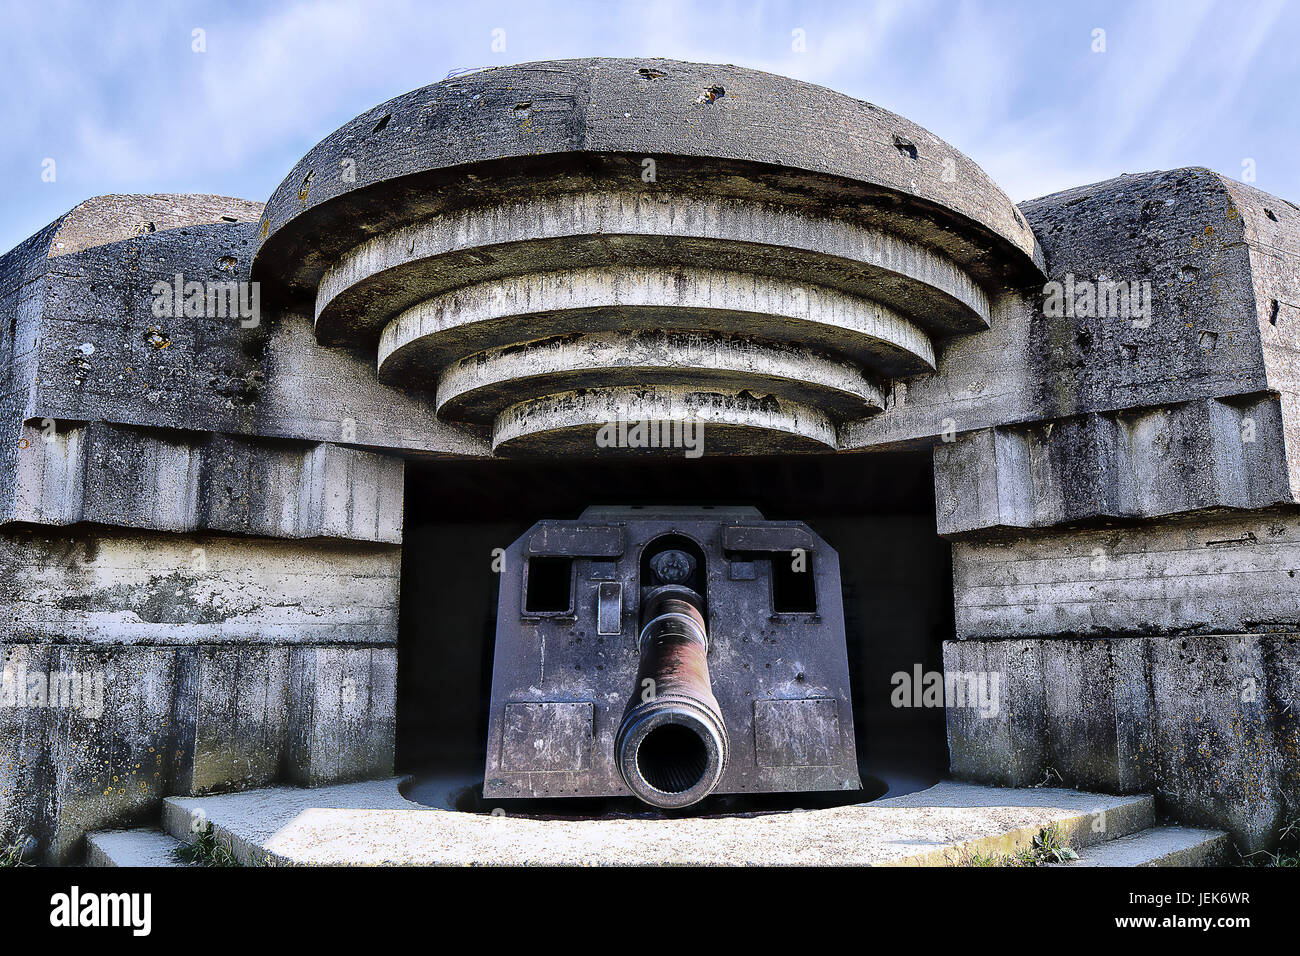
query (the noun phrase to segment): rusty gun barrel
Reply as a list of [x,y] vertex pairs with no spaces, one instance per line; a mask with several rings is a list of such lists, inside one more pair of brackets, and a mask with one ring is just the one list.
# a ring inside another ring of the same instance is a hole
[[712,692],[707,662],[708,637],[699,595],[688,587],[669,585],[652,590],[643,602],[642,625],[638,640],[640,664],[633,695],[626,709],[615,742],[615,756],[624,782],[642,801],[661,808],[679,808],[694,804],[713,791],[722,776],[727,754],[727,733],[717,700]]

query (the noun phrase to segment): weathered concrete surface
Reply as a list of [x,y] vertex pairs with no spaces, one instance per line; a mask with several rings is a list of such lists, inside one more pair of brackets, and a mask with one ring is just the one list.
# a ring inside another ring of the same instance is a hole
[[[819,199],[791,185],[813,181],[830,201],[855,202],[881,223],[905,218],[950,256],[967,260],[985,282],[1015,257],[1031,270],[1038,248],[1021,214],[975,164],[926,131],[875,106],[806,83],[743,68],[659,60],[588,59],[527,64],[479,71],[407,93],[357,117],[314,147],[286,177],[267,204],[258,272],[305,296],[313,296],[323,271],[366,237],[444,211],[465,195],[536,194],[540,182],[557,191],[572,191],[574,178],[619,179],[624,188],[642,183],[642,157],[655,157],[665,165],[664,179],[707,196],[738,190],[742,195],[787,197],[796,204],[815,205]],[[691,156],[691,176],[670,175],[675,157]],[[711,176],[704,171],[727,164],[750,174]],[[702,90],[717,85],[725,95],[700,103]],[[482,167],[467,187],[462,177],[466,163]],[[601,153],[619,168],[603,171]],[[991,246],[999,251],[988,259],[980,253]]]
[[55,222],[55,231],[49,242],[49,256],[53,258],[143,235],[186,227],[220,223],[257,222],[265,209],[263,203],[230,197],[198,194],[110,194],[91,198],[79,204]]
[[1167,811],[1182,821],[1224,828],[1246,852],[1268,847],[1285,821],[1295,816],[1300,755],[1300,706],[1294,673],[1300,664],[1300,637],[1294,634],[1259,635],[955,641],[945,643],[945,672],[999,674],[1003,690],[997,715],[987,718],[971,707],[948,706],[948,731],[952,771],[961,778],[1007,786],[1026,786],[1048,781],[1112,792],[1154,791]]
[[0,539],[7,611],[0,648],[0,843],[33,836],[44,859],[59,863],[77,857],[85,831],[144,820],[165,794],[261,786],[284,779],[313,783],[391,773],[394,735],[398,550],[387,545],[145,533],[84,525],[68,532],[13,525]]
[[316,786],[332,782],[382,777],[391,774],[394,760],[396,671],[396,648],[300,647],[291,650],[288,697],[290,702],[287,780],[306,786]]
[[1137,324],[1116,315],[1073,315],[1050,319],[1043,313],[1046,295],[1034,296],[1038,325],[1030,343],[1039,371],[1034,395],[1044,417],[1060,417],[1085,411],[1166,403],[1159,393],[1174,386],[1183,398],[1255,391],[1242,385],[1265,376],[1248,243],[1234,189],[1225,178],[1206,169],[1190,168],[1122,177],[1058,193],[1021,205],[1049,257],[1049,279],[1063,280],[1067,274],[1091,280],[1150,281],[1152,314]]
[[141,429],[93,422],[68,428],[23,426],[19,443],[16,482],[3,514],[4,520],[63,525],[84,522],[175,532],[207,530],[292,538],[334,537],[388,543],[401,542],[403,469],[402,460],[329,443],[310,445],[258,444],[239,437]]
[[289,707],[289,662],[293,651],[286,647],[238,647],[206,645],[198,647],[188,661],[184,682],[175,687],[178,698],[193,696],[193,754],[178,775],[176,792],[197,793],[264,786],[278,780],[288,741]]
[[960,540],[953,543],[954,591],[957,637],[998,639],[1088,635],[1226,633],[1300,630],[1300,515],[1293,508],[1183,516],[1154,523],[1119,523],[1103,527],[1050,528]]
[[199,814],[240,859],[292,865],[958,865],[975,853],[1009,853],[1028,848],[1041,829],[1056,823],[1076,847],[1088,846],[1150,827],[1155,819],[1150,797],[1114,797],[1051,789],[1009,791],[947,782],[920,793],[853,806],[785,813],[664,820],[627,819],[555,820],[446,811],[419,806],[402,799],[397,779],[309,790],[281,788],[202,798],[169,798],[164,804],[163,825],[175,837],[192,840],[192,822]]
[[182,847],[182,843],[174,837],[160,830],[149,828],[142,828],[133,830],[111,830],[88,834],[85,864],[92,867],[161,867],[186,865],[175,857],[174,852]]
[[1300,477],[1300,397],[1300,299],[1300,209],[1295,204],[1240,183],[1225,181],[1241,217],[1244,239],[1248,247],[1264,361],[1271,386],[1280,393],[1292,486],[1297,488]]
[[667,385],[684,380],[699,391],[737,391],[748,389],[758,394],[780,393],[799,403],[818,406],[837,419],[855,417],[883,408],[884,396],[860,369],[849,362],[828,357],[796,345],[777,345],[746,337],[680,332],[655,331],[640,333],[596,333],[559,337],[477,353],[448,366],[440,377],[437,389],[439,412],[443,417],[489,423],[503,409],[535,395],[552,395],[599,383],[605,386]]
[[[26,700],[0,708],[4,729],[0,736],[0,834],[6,843],[35,838],[39,854],[48,862],[69,861],[81,853],[80,839],[86,831],[139,822],[154,812],[176,771],[180,746],[177,722],[173,720],[174,688],[179,666],[177,651],[126,647],[113,652],[87,648],[9,644],[1,649],[6,687],[26,691]],[[101,692],[71,695],[46,693],[43,704],[30,681],[50,675],[77,675]]]
[[[1040,282],[992,299],[991,331],[954,338],[941,348],[935,375],[904,380],[906,395],[883,415],[857,422],[841,436],[844,447],[878,448],[927,436],[1005,425],[1271,391],[1294,394],[1294,322],[1287,324],[1287,303],[1300,301],[1300,272],[1293,253],[1300,236],[1300,221],[1289,203],[1233,183],[1206,169],[1190,168],[1125,176],[1021,204],[1047,255],[1049,280],[1064,284],[1069,276],[1096,289],[1105,281],[1150,282],[1151,314],[1138,321],[1107,313],[1048,315],[1046,287]],[[1294,465],[1294,426],[1288,424],[1292,438],[1286,449],[1265,449]],[[1290,398],[1284,400],[1285,422],[1298,420]],[[1270,322],[1273,298],[1279,301],[1279,324]]]
[[934,448],[938,532],[947,536],[994,527],[1045,527],[1105,517],[1153,517],[1217,508],[1257,509],[1300,501],[1300,486],[1291,484],[1282,411],[1277,395],[1263,394],[1222,400],[1207,399],[1116,414],[1092,414],[956,435]]
[[[1294,674],[1300,663],[1300,518],[1292,507],[1091,526],[1057,527],[1029,531],[967,532],[953,544],[957,641],[945,643],[945,671],[1000,675],[1003,707],[990,719],[969,708],[948,706],[948,733],[952,772],[963,778],[1006,785],[1038,784],[1046,779],[1108,792],[1155,792],[1166,810],[1181,821],[1222,828],[1247,852],[1267,848],[1300,807],[1300,695]],[[1143,457],[1144,443],[1134,438],[1110,443],[1112,468],[1097,468],[1093,494],[1067,499],[1046,454],[1027,466],[997,454],[1004,446],[995,435],[999,480],[985,485],[998,503],[996,512],[975,492],[949,487],[940,496],[990,524],[1034,521],[1042,505],[1071,499],[1085,518],[1097,512],[1237,504],[1250,486],[1250,471],[1230,454],[1236,422],[1224,428],[1224,449],[1211,459],[1166,457],[1167,469],[1124,466]],[[1036,500],[1006,502],[1005,492],[1019,480],[1035,492]]]
[[9,613],[0,630],[4,640],[174,645],[208,643],[255,644],[332,643],[395,646],[400,556],[395,546],[289,541],[237,537],[165,535],[91,528],[64,530],[26,527],[0,534],[1,594]]
[[206,288],[232,288],[252,306],[248,269],[255,236],[254,227],[240,223],[172,229],[41,261],[39,296],[31,305],[29,361],[19,363],[14,414],[22,418],[112,422],[137,425],[479,455],[486,450],[477,436],[438,423],[430,402],[376,382],[371,358],[316,345],[308,317],[260,306],[255,317],[226,307],[224,295],[217,315],[156,315],[169,296],[154,294],[159,282],[175,288],[177,274]]
[[141,822],[157,814],[160,799],[167,794],[234,790],[288,780],[312,784],[391,774],[396,654],[394,648],[365,648],[91,647],[39,644],[0,644],[7,685],[55,674],[97,682],[103,690],[98,699],[48,697],[38,704],[29,685],[27,702],[0,707],[0,839],[6,844],[32,836],[44,861],[62,864],[78,858],[87,831]]
[[1156,827],[1087,848],[1077,861],[1056,866],[1101,867],[1146,867],[1161,866],[1196,867],[1229,865],[1234,858],[1230,839],[1222,831],[1173,826]]
[[609,191],[530,196],[500,205],[479,206],[416,222],[375,237],[344,254],[322,277],[316,295],[316,332],[321,341],[372,342],[389,319],[424,300],[469,285],[499,282],[510,277],[635,264],[657,272],[703,262],[719,272],[745,273],[799,286],[809,281],[851,297],[869,299],[906,316],[937,336],[987,329],[990,303],[984,290],[952,260],[924,245],[848,219],[811,215],[786,205],[675,193],[671,191],[627,192],[625,183],[611,183]]
[[[161,222],[165,228],[255,218],[262,206],[223,197],[195,196],[109,196],[88,200],[0,257],[0,399],[0,425],[16,436],[24,418],[30,416],[39,376],[40,350],[47,298],[61,281],[51,275],[62,256],[130,235],[146,235]],[[0,500],[11,496],[19,441],[0,441]],[[114,256],[114,266],[122,269],[122,263]],[[86,358],[80,350],[76,358]]]

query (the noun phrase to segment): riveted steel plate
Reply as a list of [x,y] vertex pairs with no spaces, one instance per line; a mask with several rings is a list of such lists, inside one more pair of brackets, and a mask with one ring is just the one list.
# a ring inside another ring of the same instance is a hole
[[[715,794],[859,789],[838,555],[801,521],[767,521],[753,508],[590,507],[579,519],[540,521],[508,549],[500,586],[484,792],[487,798],[632,795],[619,774],[613,746],[620,722],[636,682],[643,551],[664,535],[688,537],[704,557],[709,674],[729,738],[727,762]],[[563,541],[572,557],[572,609],[561,615],[524,614],[522,581],[530,557]],[[781,613],[774,607],[773,564],[789,546],[815,552],[818,560],[808,563],[817,607],[805,613]],[[619,542],[618,549],[571,545],[574,540]],[[745,545],[739,569],[728,543]],[[591,741],[584,758],[577,757],[583,738]],[[618,587],[616,634],[614,595]]]

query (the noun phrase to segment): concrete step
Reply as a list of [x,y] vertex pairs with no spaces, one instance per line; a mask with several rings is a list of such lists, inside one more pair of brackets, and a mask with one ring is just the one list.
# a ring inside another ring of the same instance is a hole
[[[952,834],[951,823],[968,826],[983,812],[994,813],[992,831],[967,839],[934,839],[935,846],[919,847],[888,865],[946,866],[967,864],[972,858],[1011,856],[1032,848],[1034,840],[1046,827],[1055,826],[1064,841],[1075,850],[1124,837],[1151,827],[1155,822],[1155,798],[1146,794],[1116,797],[1055,788],[1008,789],[947,781],[923,791],[876,801],[868,806],[906,808],[916,816],[915,823],[931,828],[938,834]],[[1023,825],[1011,825],[1024,810],[1032,813]]]
[[610,816],[591,819],[545,819],[512,811],[498,815],[452,811],[411,803],[404,795],[400,778],[306,789],[284,787],[200,797],[168,797],[163,804],[163,826],[178,839],[191,840],[207,826],[241,863],[313,865],[539,864],[746,865],[960,865],[976,855],[1012,854],[1030,847],[1042,829],[1055,825],[1077,850],[1138,832],[1155,825],[1154,802],[1148,794],[1119,797],[1048,788],[1004,789],[947,781],[923,791],[864,804],[745,817],[725,816],[667,819]]
[[1080,853],[1080,859],[1061,866],[1106,867],[1188,866],[1195,867],[1219,866],[1227,864],[1232,844],[1227,834],[1221,831],[1171,825],[1154,827],[1110,841],[1085,848]]
[[180,847],[182,843],[170,834],[155,828],[139,828],[141,829],[101,831],[87,835],[86,865],[93,867],[140,867],[183,866],[187,865],[175,858],[172,851]]

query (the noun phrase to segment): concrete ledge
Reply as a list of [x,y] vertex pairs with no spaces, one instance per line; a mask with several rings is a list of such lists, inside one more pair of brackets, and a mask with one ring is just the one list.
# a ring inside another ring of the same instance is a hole
[[82,250],[152,233],[189,226],[227,222],[257,222],[263,211],[263,203],[231,197],[203,194],[105,194],[85,200],[57,220],[57,229],[49,244],[49,257],[68,255]]
[[0,597],[10,613],[0,624],[0,640],[80,644],[177,646],[210,643],[245,645],[330,644],[396,646],[400,549],[392,545],[207,535],[179,535],[97,527],[72,529],[17,526],[0,532]]
[[506,407],[536,397],[595,387],[625,387],[678,384],[700,391],[750,391],[817,407],[838,419],[858,417],[884,409],[884,398],[879,388],[855,365],[794,345],[776,345],[741,337],[695,332],[630,332],[587,334],[560,337],[478,353],[449,366],[440,376],[437,392],[439,414],[447,419],[488,424]]
[[[505,408],[497,417],[493,427],[494,452],[518,457],[576,453],[590,456],[646,453],[647,446],[599,444],[601,431],[619,423],[657,425],[662,436],[664,424],[692,426],[694,437],[703,440],[702,450],[708,454],[752,454],[760,447],[765,453],[826,451],[837,448],[837,425],[820,409],[770,396],[756,396],[746,391],[692,391],[679,386],[592,390],[551,395]],[[656,449],[662,454],[683,454],[682,445],[662,443]]]
[[148,828],[146,829],[102,831],[88,835],[85,865],[91,867],[158,867],[185,866],[172,853],[183,845],[174,837],[160,830]]
[[976,853],[1012,852],[1029,847],[1041,829],[1057,823],[1078,847],[1129,834],[1153,824],[1153,805],[1149,796],[1112,797],[1061,790],[1004,790],[945,782],[921,793],[854,806],[747,816],[654,820],[632,819],[553,820],[444,811],[411,804],[401,796],[398,779],[306,790],[281,788],[204,798],[168,798],[164,804],[164,827],[182,840],[208,822],[241,860],[293,865],[955,865]]
[[1158,866],[1199,867],[1227,865],[1231,856],[1232,843],[1226,833],[1218,830],[1197,829],[1177,826],[1166,826],[1153,828],[1089,848],[1082,853],[1079,860],[1058,866],[1101,867],[1154,867]]
[[172,532],[208,530],[282,538],[336,538],[399,544],[402,530],[404,465],[401,459],[340,445],[264,442],[223,435],[202,436],[169,430],[132,428],[97,422],[60,427],[53,421],[47,426],[23,426],[12,502],[6,520],[58,525],[84,522]]
[[954,590],[957,637],[994,639],[1170,634],[1300,632],[1300,511],[1282,509],[1190,515],[1153,522],[994,535],[981,540],[961,540],[953,544]]
[[966,433],[935,446],[936,509],[939,534],[954,535],[997,527],[1037,528],[1102,517],[1157,517],[1219,507],[1252,509],[1296,502],[1290,480],[1282,411],[1277,395],[1257,394],[1216,400],[1209,399],[1107,415],[1093,414]]
[[989,327],[989,301],[983,290],[950,259],[910,240],[845,220],[801,213],[786,206],[662,192],[636,193],[614,191],[535,197],[499,206],[478,207],[423,221],[371,239],[344,255],[322,278],[316,301],[316,330],[321,341],[370,341],[388,319],[420,301],[470,284],[501,281],[516,276],[631,263],[671,272],[693,263],[708,262],[713,268],[802,283],[812,274],[823,285],[849,295],[879,301],[935,332],[977,331]]
[[379,342],[378,359],[381,380],[391,383],[430,374],[469,354],[538,339],[578,333],[678,329],[753,336],[842,355],[884,375],[920,373],[934,369],[934,350],[928,335],[908,318],[869,299],[856,298],[816,285],[730,272],[693,268],[666,270],[626,267],[539,274],[470,286],[424,301],[398,315],[385,327]]

